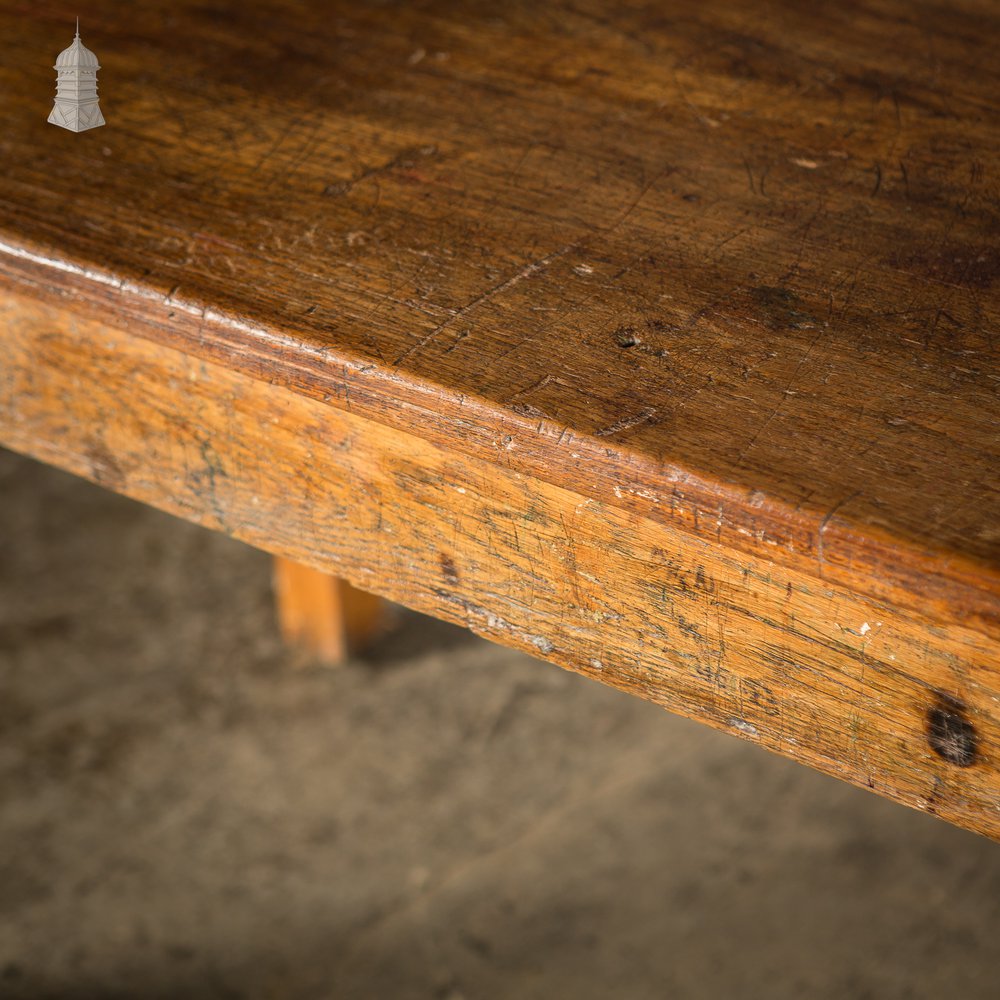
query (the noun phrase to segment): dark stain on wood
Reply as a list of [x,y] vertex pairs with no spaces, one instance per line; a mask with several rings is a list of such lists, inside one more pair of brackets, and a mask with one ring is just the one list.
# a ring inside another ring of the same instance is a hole
[[439,559],[442,575],[445,581],[452,586],[458,586],[460,581],[459,574],[454,561],[448,554],[441,553]]
[[928,740],[933,750],[945,760],[958,767],[969,767],[976,763],[978,738],[975,728],[968,719],[965,706],[959,699],[943,694],[939,694],[935,705],[927,711],[927,728]]
[[811,328],[815,321],[811,314],[802,308],[800,297],[786,287],[756,286],[750,290],[750,296],[769,328],[776,330],[786,327],[796,329]]
[[110,490],[120,489],[125,482],[125,475],[116,458],[103,441],[96,439],[89,446],[86,451],[86,457],[90,460],[91,470],[91,477],[94,481]]

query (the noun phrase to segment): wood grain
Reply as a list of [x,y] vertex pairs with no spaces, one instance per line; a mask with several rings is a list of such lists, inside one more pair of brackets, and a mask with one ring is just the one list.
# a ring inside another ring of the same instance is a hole
[[504,459],[567,486],[677,521],[748,551],[769,542],[782,560],[903,602],[998,627],[998,431],[993,332],[997,322],[998,7],[972,1],[946,7],[889,0],[816,9],[792,3],[641,4],[401,3],[370,6],[270,0],[253,4],[143,1],[123,15],[119,4],[95,2],[85,35],[102,60],[102,99],[110,127],[83,136],[62,135],[29,110],[49,105],[48,65],[66,19],[59,5],[0,13],[11,61],[0,70],[3,176],[0,180],[0,273],[90,298],[170,342],[344,406],[344,400],[442,442],[460,439],[481,458],[511,436]]
[[[440,537],[410,525],[413,569],[383,583],[361,560],[386,568],[376,520],[353,557],[298,515],[283,526],[280,512],[317,488],[302,445],[246,418],[239,445],[217,420],[204,440],[230,461],[256,470],[258,446],[291,475],[267,522],[253,518],[245,476],[227,466],[234,492],[214,514],[175,463],[193,418],[162,398],[163,428],[134,400],[131,413],[160,444],[161,472],[140,461],[134,437],[124,435],[121,489],[328,570],[345,560],[359,581],[404,603],[482,624],[498,617],[505,642],[527,634],[552,643],[550,658],[585,671],[582,646],[594,641],[604,678],[718,725],[751,726],[758,741],[981,830],[994,831],[993,692],[1000,637],[1000,367],[997,362],[1000,7],[980,0],[944,5],[885,0],[828,5],[560,0],[550,4],[428,0],[370,5],[283,0],[114,3],[94,0],[82,36],[99,57],[106,128],[75,136],[45,124],[53,83],[47,73],[73,12],[56,3],[0,6],[7,59],[0,77],[0,283],[29,328],[0,371],[8,406],[0,440],[97,477],[73,442],[85,432],[58,415],[23,417],[36,397],[89,420],[92,438],[126,419],[105,391],[91,407],[40,345],[42,316],[87,373],[96,363],[71,347],[79,322],[94,349],[116,329],[150,380],[187,362],[217,386],[269,411],[288,398],[307,438],[355,420],[372,456],[404,460],[385,434],[398,434],[432,483],[459,469],[497,495],[473,504],[452,595],[479,613],[436,594]],[[698,566],[727,596],[691,587],[687,609],[668,611],[637,583],[656,566],[661,549],[685,581]],[[781,726],[748,716],[734,699],[745,677],[779,692]],[[975,715],[975,764],[941,769],[927,732],[947,751]],[[903,621],[906,659],[865,664]],[[541,547],[533,562],[515,540],[501,558],[489,554],[511,525]],[[416,482],[390,492],[400,510],[437,502]],[[725,669],[714,687],[683,672],[685,654]],[[572,541],[530,526],[536,496]],[[626,631],[579,622],[610,600]],[[767,641],[739,635],[739,613],[778,629]],[[796,603],[792,626],[767,580],[781,579]],[[373,520],[386,492],[380,479],[356,515]],[[177,398],[210,405],[184,381]],[[21,367],[41,352],[44,376]],[[720,606],[743,608],[719,625]]]
[[346,579],[359,587],[469,627],[478,633],[601,680],[920,809],[1000,839],[1000,671],[994,642],[964,626],[933,621],[760,558],[748,558],[685,531],[503,467],[460,454],[338,408],[83,318],[15,296],[0,306],[6,336],[1,342],[0,429],[7,444],[138,499]]

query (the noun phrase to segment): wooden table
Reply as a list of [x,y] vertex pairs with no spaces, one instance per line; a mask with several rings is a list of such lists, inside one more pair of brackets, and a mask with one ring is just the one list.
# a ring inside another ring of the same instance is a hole
[[0,442],[154,505],[628,691],[967,828],[1000,838],[1000,451],[998,182],[1000,178],[1000,10],[986,0],[944,5],[882,0],[821,5],[747,2],[358,3],[94,0],[80,30],[98,56],[105,127],[77,135],[48,125],[55,54],[70,41],[75,6],[7,3],[0,10],[6,60],[0,70]]

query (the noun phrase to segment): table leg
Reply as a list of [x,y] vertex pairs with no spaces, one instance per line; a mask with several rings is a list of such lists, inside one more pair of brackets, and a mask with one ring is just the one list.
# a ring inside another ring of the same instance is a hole
[[343,664],[352,654],[359,652],[387,627],[388,605],[380,598],[357,589],[344,580],[282,557],[274,557],[274,585],[279,623],[285,642],[316,660],[331,665]]

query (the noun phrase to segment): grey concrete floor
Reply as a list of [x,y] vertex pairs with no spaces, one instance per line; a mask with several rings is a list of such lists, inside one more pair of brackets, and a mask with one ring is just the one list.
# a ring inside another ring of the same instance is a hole
[[339,671],[295,667],[275,632],[267,556],[11,454],[0,452],[0,997],[478,998],[1000,998],[1000,847],[558,669],[413,614],[367,658]]

